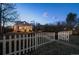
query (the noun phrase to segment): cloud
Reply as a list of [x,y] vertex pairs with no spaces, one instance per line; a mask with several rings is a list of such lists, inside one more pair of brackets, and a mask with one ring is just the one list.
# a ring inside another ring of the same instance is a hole
[[52,16],[51,19],[56,20],[58,20],[58,17],[54,16]]
[[54,16],[50,17],[55,20],[56,19],[58,18]]
[[43,15],[43,17],[48,17],[48,13],[46,12],[44,12]]
[[52,20],[58,20],[58,17],[57,17],[53,15],[53,16],[49,14],[47,13],[49,12],[44,12],[43,15],[43,17],[48,17],[45,19]]
[[55,19],[55,16],[50,17],[53,19]]

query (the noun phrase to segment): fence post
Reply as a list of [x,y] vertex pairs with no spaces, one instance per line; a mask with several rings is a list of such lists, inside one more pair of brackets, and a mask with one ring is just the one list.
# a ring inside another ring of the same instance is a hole
[[37,34],[35,32],[35,50],[37,47]]
[[30,42],[29,43],[30,49],[29,49],[31,52],[31,38],[32,38],[30,33],[29,37],[30,35],[29,40]]
[[23,35],[23,55],[25,52],[25,47],[24,49],[25,45],[25,35]]
[[67,33],[65,31],[65,42],[67,40],[66,38],[67,34],[66,36]]
[[69,41],[69,31],[68,33],[68,43]]
[[3,39],[3,55],[7,54],[6,53],[6,36],[4,34]]
[[[45,31],[43,37],[44,37],[43,42],[43,43],[46,42],[47,38]],[[46,40],[45,38],[46,36]]]
[[31,42],[32,40],[31,45],[33,48],[31,49],[33,52],[34,48],[33,45],[34,47],[34,40],[35,36],[34,38],[34,33],[32,33],[32,37]]
[[54,33],[54,41],[55,39],[55,31]]
[[63,39],[65,42],[65,39],[66,35],[65,37],[66,32],[63,32]]
[[[39,40],[39,45],[40,43],[41,45],[40,33],[38,33],[38,34],[37,38],[38,36],[37,42]],[[41,33],[41,35],[42,35],[42,34]],[[42,38],[43,38],[43,37],[42,36]],[[38,43],[37,43],[37,44],[38,44]]]
[[60,32],[58,32],[58,41],[60,37],[60,34],[59,36]]
[[63,32],[61,32],[61,40],[63,40]]
[[14,53],[16,56],[16,41],[17,39],[15,34],[14,43],[14,49],[15,53]]
[[[42,41],[43,44],[44,42],[45,38],[44,40],[45,34],[44,36],[45,32],[42,36],[43,36],[43,39],[41,39]],[[41,32],[40,36],[41,38],[41,34],[42,34]]]
[[19,35],[19,56],[21,53],[21,35]]
[[26,36],[26,48],[28,54],[28,33]]
[[9,52],[10,54],[12,49],[11,48],[11,34],[9,37]]

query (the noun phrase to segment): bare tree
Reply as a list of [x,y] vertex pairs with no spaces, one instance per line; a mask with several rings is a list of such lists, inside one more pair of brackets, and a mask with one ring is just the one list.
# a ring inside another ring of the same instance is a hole
[[0,34],[2,32],[2,28],[1,24],[2,18],[1,20],[2,14],[1,16],[2,12],[2,4],[0,4]]
[[3,32],[2,29],[3,31],[2,26],[4,28],[6,23],[9,22],[11,22],[15,20],[16,18],[17,20],[17,15],[18,17],[16,10],[15,11],[16,7],[15,9],[15,4],[7,3],[0,3],[0,25],[1,31],[0,32]]

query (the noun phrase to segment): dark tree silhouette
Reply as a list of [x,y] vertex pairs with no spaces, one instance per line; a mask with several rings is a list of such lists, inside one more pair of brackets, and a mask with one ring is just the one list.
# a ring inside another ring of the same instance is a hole
[[79,18],[77,18],[77,22],[79,25]]
[[4,29],[1,29],[3,27],[4,28],[6,23],[9,22],[13,21],[18,18],[16,17],[18,16],[16,10],[15,11],[16,7],[15,9],[15,4],[7,3],[0,3],[0,26],[1,31],[0,32],[4,33],[3,32],[2,30]]
[[76,22],[77,14],[73,13],[69,13],[67,16],[66,20],[67,24],[69,27],[73,27],[74,26]]

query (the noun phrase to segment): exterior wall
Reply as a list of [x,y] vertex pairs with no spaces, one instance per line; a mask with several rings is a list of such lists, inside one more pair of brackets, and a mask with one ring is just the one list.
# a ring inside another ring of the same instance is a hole
[[18,28],[17,27],[19,26],[13,26],[13,31],[16,32],[17,32]]
[[15,33],[16,32],[32,32],[32,26],[26,26],[18,25],[20,26],[16,25],[13,27]]
[[31,32],[32,30],[32,26],[27,26],[27,32]]

